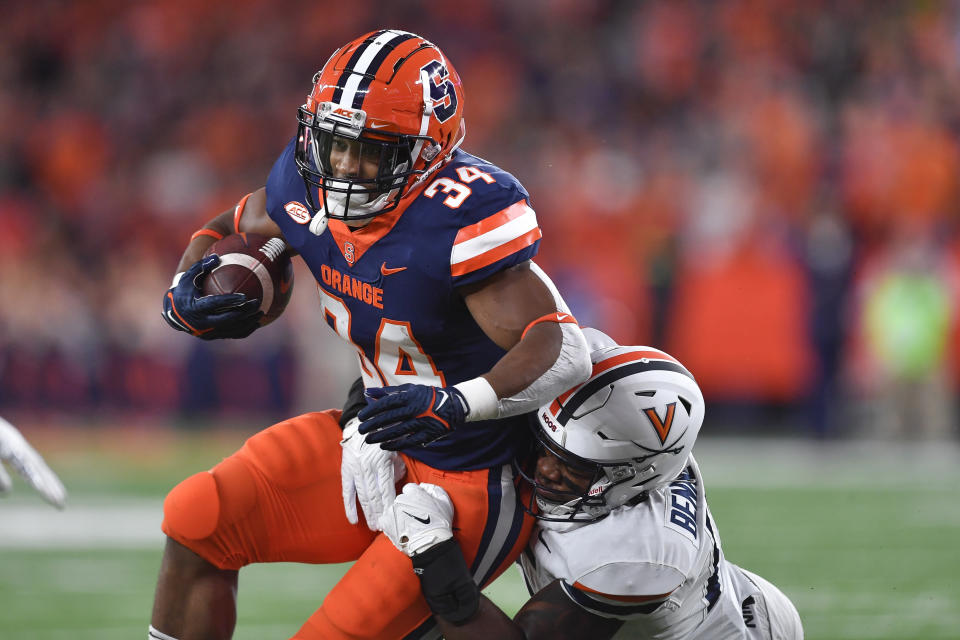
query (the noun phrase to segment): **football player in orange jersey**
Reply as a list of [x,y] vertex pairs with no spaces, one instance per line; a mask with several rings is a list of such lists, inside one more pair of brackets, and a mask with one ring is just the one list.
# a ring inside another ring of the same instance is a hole
[[407,559],[378,530],[378,518],[394,498],[396,482],[429,482],[443,487],[457,507],[456,538],[476,584],[487,585],[516,558],[532,527],[532,518],[521,509],[513,462],[531,443],[523,414],[588,376],[590,364],[584,337],[552,281],[533,261],[542,236],[526,190],[510,173],[460,149],[465,134],[463,89],[457,72],[438,47],[418,35],[396,30],[378,30],[338,48],[314,78],[312,90],[298,113],[298,131],[276,161],[264,187],[243,198],[236,208],[212,219],[191,238],[164,302],[163,317],[174,328],[204,339],[244,337],[257,328],[260,302],[236,294],[202,297],[198,285],[219,261],[201,254],[217,239],[235,231],[282,238],[307,264],[317,281],[323,318],[332,331],[355,347],[367,403],[354,418],[333,410],[305,414],[275,425],[250,438],[240,450],[211,469],[189,477],[171,491],[165,502],[163,529],[168,538],[159,575],[149,636],[155,640],[231,637],[235,623],[238,569],[253,562],[290,561],[312,563],[356,562],[294,637],[303,639],[436,637],[437,631]]

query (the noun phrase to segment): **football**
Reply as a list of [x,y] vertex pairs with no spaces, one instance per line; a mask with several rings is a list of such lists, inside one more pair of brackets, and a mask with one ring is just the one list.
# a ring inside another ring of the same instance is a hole
[[220,264],[202,280],[201,287],[204,295],[239,293],[245,294],[248,299],[259,299],[261,303],[260,309],[265,313],[260,322],[261,327],[278,318],[291,299],[293,283],[293,267],[286,243],[281,239],[246,233],[230,234],[217,241],[205,251],[204,256],[215,254],[220,257]]

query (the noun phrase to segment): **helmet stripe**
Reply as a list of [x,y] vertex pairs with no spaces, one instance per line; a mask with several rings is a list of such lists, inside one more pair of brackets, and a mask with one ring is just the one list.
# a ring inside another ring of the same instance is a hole
[[369,87],[376,74],[386,58],[401,44],[406,41],[416,37],[414,34],[406,33],[384,45],[371,62],[366,73],[359,82],[353,99],[352,106],[355,109],[360,109],[366,96]]
[[371,37],[362,42],[354,51],[344,68],[344,70],[337,81],[336,88],[332,97],[333,103],[342,104],[341,100],[346,82],[352,74],[361,57],[370,44],[383,35],[387,31],[381,30]]
[[387,30],[379,33],[373,38],[365,42],[355,50],[339,79],[332,101],[342,106],[356,109],[360,107],[369,85],[380,66],[395,46],[416,36],[406,32]]
[[658,370],[673,371],[685,375],[694,380],[693,376],[683,366],[676,363],[660,360],[649,360],[645,362],[641,360],[625,364],[619,367],[614,368],[591,379],[573,394],[569,401],[562,405],[556,417],[556,421],[562,426],[572,419],[574,414],[591,396],[602,388],[630,375],[647,371]]
[[[628,362],[638,361],[644,358],[665,360],[679,364],[678,361],[664,352],[650,348],[636,349],[607,358],[594,364],[591,373],[591,379],[612,368]],[[579,390],[586,382],[571,388],[559,396],[551,406],[552,413],[556,416],[561,404],[565,403],[567,399]]]
[[657,350],[649,349],[635,350],[610,357],[594,364],[591,376],[595,376],[614,367],[627,362],[640,360],[644,358],[664,360],[680,364],[677,360],[665,353]]

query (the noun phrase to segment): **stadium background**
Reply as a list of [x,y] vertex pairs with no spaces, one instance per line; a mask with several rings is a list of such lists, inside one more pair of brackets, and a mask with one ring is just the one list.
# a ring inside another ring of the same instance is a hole
[[[242,342],[209,344],[174,333],[159,319],[160,299],[190,232],[261,183],[289,135],[312,75],[337,45],[384,25],[416,31],[440,44],[464,78],[469,149],[512,171],[528,187],[545,237],[539,262],[553,275],[581,323],[602,328],[621,342],[659,345],[687,363],[710,402],[701,456],[728,556],[778,583],[797,603],[812,638],[960,638],[960,597],[953,544],[960,530],[955,371],[960,360],[958,203],[960,199],[960,12],[948,2],[703,1],[349,2],[43,0],[6,0],[0,35],[0,413],[22,428],[65,479],[73,495],[65,513],[48,512],[22,484],[0,507],[0,638],[131,637],[145,629],[159,556],[158,511],[165,491],[184,475],[213,464],[256,429],[298,412],[340,404],[355,367],[351,354],[321,326],[309,274],[300,269],[291,307],[280,321]],[[319,599],[337,570],[283,566],[244,570],[238,638],[287,637]],[[503,581],[503,606],[516,608],[522,598],[515,575]]]

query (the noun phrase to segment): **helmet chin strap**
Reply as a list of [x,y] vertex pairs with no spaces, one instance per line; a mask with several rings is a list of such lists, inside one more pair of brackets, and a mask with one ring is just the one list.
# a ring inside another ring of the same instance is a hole
[[[415,144],[411,154],[414,163],[418,157],[429,163],[435,159],[441,148],[440,143],[433,143],[424,147],[424,143],[428,133],[430,120],[434,109],[434,102],[430,95],[429,75],[425,70],[421,70],[420,79],[423,92],[424,113],[421,120],[420,137]],[[425,171],[411,184],[411,189],[422,183],[435,171],[440,168],[461,145],[465,137],[465,126],[462,120],[457,139],[444,156]]]
[[[579,496],[563,503],[554,502],[537,495],[536,499],[537,505],[541,513],[554,519],[550,520],[540,520],[538,524],[544,528],[556,531],[566,531],[594,521],[604,516],[614,508],[589,503],[583,504],[585,497]],[[602,494],[610,485],[609,481],[601,477],[601,479],[593,483],[589,490],[589,495]],[[576,518],[581,513],[584,517]]]
[[577,508],[582,498],[577,498],[565,503],[553,503],[538,497],[536,501],[539,509],[542,514],[549,516],[554,519],[544,519],[538,520],[538,526],[544,529],[553,531],[562,532],[578,528],[590,523],[591,520],[568,518],[578,512]]
[[[310,232],[318,236],[323,234],[328,225],[328,211],[336,215],[343,215],[345,211],[360,213],[355,218],[366,224],[371,218],[363,218],[368,214],[375,213],[384,207],[391,196],[396,194],[397,188],[389,192],[382,194],[373,200],[368,202],[370,194],[364,191],[357,191],[349,195],[338,192],[328,192],[325,197],[327,207],[317,212],[311,221],[309,227]],[[351,221],[351,217],[347,215],[346,222]],[[346,205],[349,197],[349,209]]]

